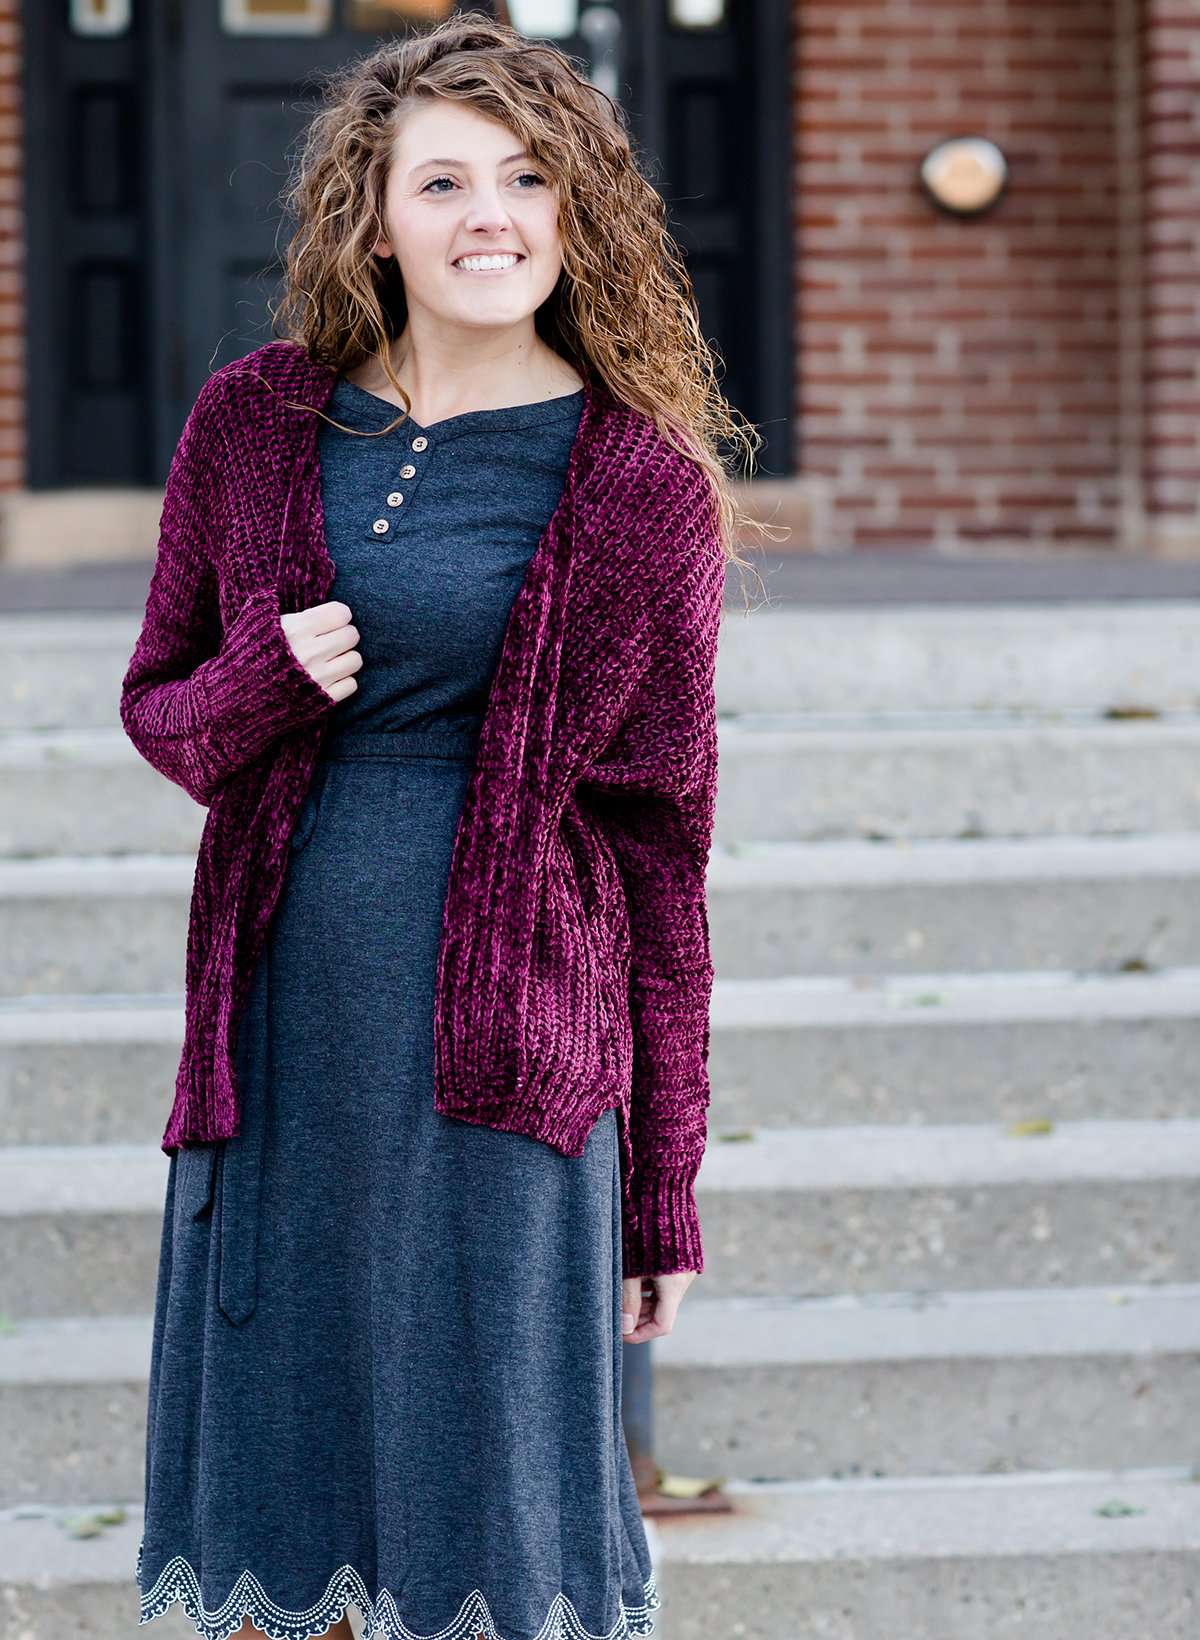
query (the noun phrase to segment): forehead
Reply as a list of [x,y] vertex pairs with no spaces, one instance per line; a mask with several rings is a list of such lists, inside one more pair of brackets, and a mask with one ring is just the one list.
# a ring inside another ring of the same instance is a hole
[[474,109],[442,99],[427,99],[407,111],[400,120],[393,144],[393,162],[408,170],[421,164],[453,164],[464,167],[492,167],[519,158],[530,158],[519,136],[503,123]]

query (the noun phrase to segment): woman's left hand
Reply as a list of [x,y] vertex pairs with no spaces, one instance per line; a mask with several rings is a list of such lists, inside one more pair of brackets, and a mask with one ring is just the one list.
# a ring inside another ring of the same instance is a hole
[[622,1319],[623,1341],[629,1343],[645,1342],[671,1332],[679,1306],[685,1292],[699,1272],[683,1271],[655,1276],[645,1275],[624,1279],[622,1283]]

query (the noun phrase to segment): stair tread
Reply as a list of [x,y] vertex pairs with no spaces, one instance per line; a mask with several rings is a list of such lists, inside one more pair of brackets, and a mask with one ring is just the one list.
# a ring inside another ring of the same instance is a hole
[[[1108,1286],[947,1291],[931,1290],[809,1297],[689,1297],[672,1332],[655,1342],[655,1364],[667,1370],[947,1361],[1200,1355],[1200,1284],[1115,1283]],[[141,1382],[148,1369],[152,1315],[132,1314],[19,1320],[0,1336],[0,1385]]]
[[[967,1187],[1200,1178],[1200,1119],[1175,1117],[1144,1120],[1058,1121],[1048,1133],[1011,1134],[1006,1123],[857,1124],[821,1127],[755,1125],[727,1142],[718,1130],[710,1134],[696,1183],[707,1191],[781,1191],[793,1193]],[[161,1208],[167,1159],[158,1142],[0,1146],[0,1219],[21,1214],[146,1212]]]
[[[885,1562],[975,1558],[1008,1560],[1021,1556],[1194,1552],[1200,1549],[1200,1490],[1183,1467],[1164,1469],[1069,1471],[876,1480],[866,1479],[789,1482],[727,1481],[723,1488],[733,1507],[730,1513],[682,1515],[655,1522],[655,1561],[668,1568],[713,1564],[759,1566],[826,1562]],[[129,1502],[125,1519],[90,1538],[71,1538],[60,1523],[64,1516],[93,1510],[31,1505],[0,1511],[0,1585],[40,1588],[129,1582],[144,1521],[142,1505]],[[1115,1502],[1135,1512],[1114,1515],[1096,1513]]]

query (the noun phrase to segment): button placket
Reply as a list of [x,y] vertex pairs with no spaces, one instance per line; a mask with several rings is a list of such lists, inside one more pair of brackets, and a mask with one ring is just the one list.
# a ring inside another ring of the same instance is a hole
[[[376,537],[385,537],[398,520],[380,517],[371,524],[371,532]],[[404,504],[406,497],[405,491],[393,490],[386,496],[386,505],[390,508],[398,508]],[[418,476],[418,467],[410,461],[405,461],[400,470],[400,477],[407,480]],[[423,453],[429,446],[429,439],[424,435],[419,435],[410,442],[412,450]]]

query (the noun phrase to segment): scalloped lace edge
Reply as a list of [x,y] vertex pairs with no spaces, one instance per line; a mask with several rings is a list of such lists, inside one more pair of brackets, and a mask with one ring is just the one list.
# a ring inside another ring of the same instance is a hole
[[[177,1600],[205,1640],[227,1640],[241,1628],[246,1617],[271,1640],[306,1640],[319,1635],[345,1614],[348,1604],[355,1603],[366,1621],[361,1640],[507,1640],[498,1633],[484,1594],[477,1588],[466,1597],[453,1623],[431,1635],[419,1635],[404,1624],[388,1589],[373,1601],[360,1574],[347,1563],[334,1572],[321,1599],[305,1611],[288,1611],[270,1600],[258,1579],[248,1570],[242,1572],[224,1604],[210,1612],[203,1606],[196,1572],[184,1556],[175,1556],[166,1564],[151,1590],[141,1595],[139,1627],[160,1616]],[[583,1626],[571,1600],[559,1592],[535,1640],[625,1640],[629,1636],[652,1636],[656,1627],[652,1614],[661,1604],[653,1572],[644,1584],[644,1604],[631,1607],[622,1602],[619,1622],[604,1635],[594,1635]],[[136,1576],[140,1589],[144,1541],[138,1546]]]

